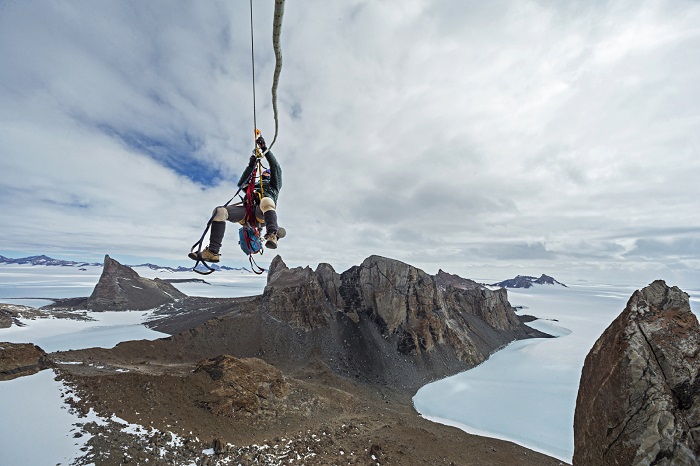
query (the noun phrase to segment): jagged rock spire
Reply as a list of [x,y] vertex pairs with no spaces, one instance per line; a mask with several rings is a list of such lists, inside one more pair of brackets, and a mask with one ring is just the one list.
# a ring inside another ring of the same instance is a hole
[[131,268],[123,265],[106,255],[104,261],[104,267],[100,278],[86,304],[87,309],[99,311],[118,310],[140,310],[151,309],[170,302],[186,297],[186,295],[167,282],[157,279],[152,280],[141,277]]
[[700,349],[700,328],[696,316],[691,312],[688,295],[676,287],[668,287],[664,281],[659,280],[633,294],[622,313],[617,317],[596,342],[586,358],[582,372],[574,420],[575,446],[573,465],[624,464],[688,465],[700,463]]

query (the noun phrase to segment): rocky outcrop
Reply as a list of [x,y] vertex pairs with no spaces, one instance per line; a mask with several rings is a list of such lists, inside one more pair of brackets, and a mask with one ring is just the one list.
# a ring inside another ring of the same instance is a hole
[[639,465],[687,465],[700,463],[700,331],[697,319],[690,309],[688,295],[676,287],[669,287],[660,279],[632,295],[624,310],[601,335],[587,356],[582,372],[574,420],[575,447],[573,465]]
[[240,411],[249,414],[257,414],[262,410],[270,411],[274,405],[285,399],[289,393],[289,385],[280,370],[257,358],[241,359],[226,355],[221,356],[201,362],[195,371],[206,373],[214,384],[214,388],[210,390],[205,399],[198,401],[213,414],[219,416],[231,416]]
[[142,310],[151,309],[186,297],[187,296],[170,284],[157,278],[153,280],[141,277],[132,269],[123,265],[106,255],[102,274],[93,292],[85,304],[85,308],[96,311],[127,310]]
[[46,354],[42,349],[35,345],[26,343],[16,343],[0,342],[0,381],[9,380],[27,375],[31,375],[51,366]]
[[268,272],[268,282],[263,295],[263,309],[273,315],[277,316],[296,327],[311,329],[320,326],[327,326],[330,316],[330,310],[326,301],[323,287],[316,274],[308,267],[289,270],[278,255],[273,261]]

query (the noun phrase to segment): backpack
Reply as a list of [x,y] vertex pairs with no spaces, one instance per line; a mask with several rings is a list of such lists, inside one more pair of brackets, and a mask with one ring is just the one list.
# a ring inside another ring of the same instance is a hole
[[262,250],[262,244],[256,229],[248,226],[244,226],[239,229],[239,244],[243,252],[248,255],[252,254],[256,254]]

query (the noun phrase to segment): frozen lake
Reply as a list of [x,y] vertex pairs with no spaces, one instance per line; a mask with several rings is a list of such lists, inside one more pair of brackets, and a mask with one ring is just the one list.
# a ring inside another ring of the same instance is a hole
[[[463,429],[468,432],[508,440],[571,463],[574,445],[573,420],[580,376],[586,355],[600,335],[621,312],[636,288],[627,286],[591,285],[568,286],[544,285],[526,289],[508,289],[510,304],[524,307],[517,313],[533,315],[543,319],[527,324],[558,338],[534,339],[514,342],[478,367],[422,387],[413,398],[415,408],[426,418]],[[691,306],[697,316],[699,293],[695,290],[683,290],[692,295]]]

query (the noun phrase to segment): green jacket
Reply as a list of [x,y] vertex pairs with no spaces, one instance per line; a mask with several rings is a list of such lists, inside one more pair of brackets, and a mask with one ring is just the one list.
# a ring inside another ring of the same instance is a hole
[[[282,186],[282,171],[280,166],[273,154],[268,150],[265,155],[270,167],[270,179],[262,181],[262,189],[265,197],[269,197],[277,204],[278,196]],[[247,167],[241,176],[238,183],[238,187],[243,187],[246,183],[255,165],[254,164]],[[260,192],[260,185],[258,181],[256,184],[256,191]]]

